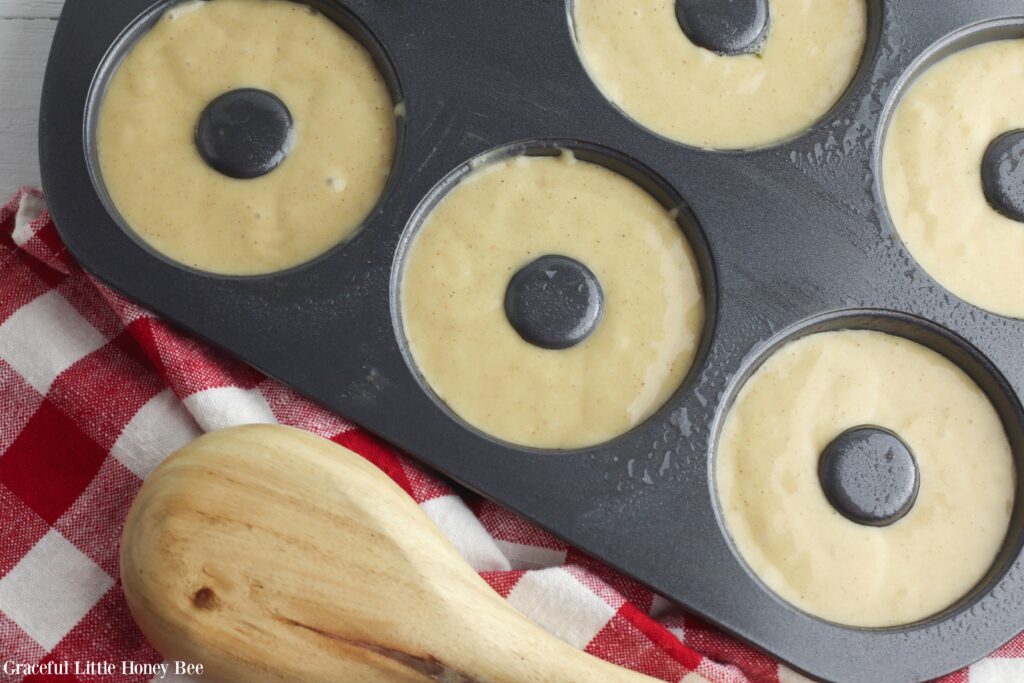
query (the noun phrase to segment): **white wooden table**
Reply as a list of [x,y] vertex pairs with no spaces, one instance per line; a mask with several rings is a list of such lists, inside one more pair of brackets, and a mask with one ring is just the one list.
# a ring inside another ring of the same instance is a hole
[[0,204],[4,204],[17,187],[28,184],[38,186],[40,182],[37,154],[37,124],[40,94],[47,56],[63,0],[0,0]]

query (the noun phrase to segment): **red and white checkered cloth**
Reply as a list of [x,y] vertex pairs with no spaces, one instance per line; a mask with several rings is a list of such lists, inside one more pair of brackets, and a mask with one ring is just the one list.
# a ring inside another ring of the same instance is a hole
[[[597,656],[667,681],[706,679],[723,683],[787,683],[807,680],[767,656],[724,635],[652,593],[499,506],[453,488],[383,442],[244,365],[176,332],[150,313],[115,294],[85,274],[69,256],[51,222],[39,192],[25,188],[0,211],[0,662],[97,661],[156,663],[161,659],[139,634],[129,616],[118,580],[118,542],[125,514],[142,481],[163,457],[205,431],[243,423],[277,422],[303,428],[345,445],[377,465],[406,490],[496,591],[526,615],[562,639]],[[982,662],[942,680],[950,682],[1016,683],[1024,680],[1024,637],[1019,637]],[[111,676],[83,676],[82,680],[132,682],[148,679],[119,673]],[[0,683],[47,680],[48,676],[11,676],[0,671]]]

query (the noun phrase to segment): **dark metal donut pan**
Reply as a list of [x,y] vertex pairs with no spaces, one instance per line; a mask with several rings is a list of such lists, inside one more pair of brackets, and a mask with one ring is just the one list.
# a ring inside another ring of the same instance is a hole
[[[714,488],[714,454],[719,428],[738,388],[772,349],[797,336],[820,330],[856,327],[887,331],[929,345],[958,363],[986,391],[1002,417],[1020,469],[1024,450],[1024,321],[997,316],[959,300],[940,286],[908,255],[887,215],[879,177],[881,144],[890,111],[910,80],[938,58],[976,42],[1024,36],[1024,4],[1009,0],[936,3],[932,0],[869,0],[869,39],[860,72],[844,98],[807,133],[774,147],[748,152],[706,152],[669,141],[638,126],[605,99],[585,72],[575,49],[568,0],[308,0],[368,45],[403,108],[394,167],[382,199],[355,237],[310,263],[275,275],[240,278],[202,274],[158,256],[121,227],[97,179],[94,137],[95,108],[114,64],[169,3],[149,0],[67,0],[52,50],[42,100],[40,159],[51,211],[67,246],[88,271],[129,297],[394,443],[477,492],[508,506],[711,621],[812,676],[833,681],[918,681],[941,675],[981,658],[1024,629],[1024,515],[1020,482],[1009,534],[997,563],[974,592],[940,615],[910,626],[882,629],[848,628],[811,617],[774,596],[747,570],[724,530]],[[609,443],[579,451],[550,453],[498,443],[467,426],[436,400],[411,365],[397,314],[397,285],[408,239],[432,205],[482,154],[550,153],[559,146],[632,177],[668,206],[685,203],[681,221],[701,266],[707,305],[703,344],[685,384],[653,418]]]

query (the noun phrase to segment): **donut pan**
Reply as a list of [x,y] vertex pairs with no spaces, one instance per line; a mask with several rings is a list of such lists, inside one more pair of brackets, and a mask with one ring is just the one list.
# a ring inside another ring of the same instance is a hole
[[[853,327],[883,330],[923,343],[950,357],[978,382],[1000,412],[1019,464],[1024,454],[1024,322],[987,313],[947,293],[909,256],[888,218],[879,177],[881,145],[889,113],[914,76],[943,55],[978,42],[1024,36],[1024,6],[1010,0],[936,4],[931,0],[870,0],[869,39],[860,71],[847,93],[821,122],[789,142],[756,151],[718,152],[685,147],[644,130],[607,101],[586,74],[575,49],[569,0],[308,0],[366,44],[389,81],[395,101],[404,103],[395,165],[382,199],[354,238],[312,262],[276,275],[241,278],[213,276],[181,267],[153,253],[122,227],[97,178],[94,138],[95,113],[110,73],[127,48],[169,4],[150,0],[67,0],[50,57],[42,101],[40,144],[44,184],[55,221],[68,247],[88,271],[122,293],[381,436],[468,487],[518,512],[719,626],[812,676],[833,681],[918,681],[941,675],[981,658],[1024,629],[1024,516],[1020,483],[1008,538],[994,567],[974,591],[948,610],[921,623],[886,629],[850,628],[816,619],[776,598],[745,566],[724,530],[713,481],[716,440],[725,415],[742,382],[772,350],[789,340],[815,331]],[[417,374],[403,341],[397,296],[406,246],[426,213],[476,161],[515,153],[550,154],[562,147],[632,178],[668,206],[683,206],[680,217],[702,270],[707,306],[703,344],[687,380],[661,410],[640,426],[609,443],[579,451],[545,452],[498,443],[464,424],[439,402]]]

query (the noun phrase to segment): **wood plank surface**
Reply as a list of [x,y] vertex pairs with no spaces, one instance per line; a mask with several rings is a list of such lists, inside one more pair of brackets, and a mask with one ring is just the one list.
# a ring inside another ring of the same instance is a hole
[[0,204],[5,203],[8,197],[21,185],[40,185],[37,146],[37,122],[42,81],[49,49],[63,0],[0,0]]

